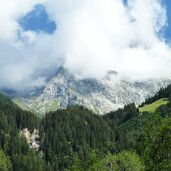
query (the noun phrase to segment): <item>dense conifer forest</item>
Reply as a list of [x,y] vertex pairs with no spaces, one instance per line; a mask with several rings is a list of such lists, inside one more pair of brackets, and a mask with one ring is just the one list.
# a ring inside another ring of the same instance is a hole
[[[5,171],[61,171],[65,170],[78,171],[147,171],[171,171],[171,85],[166,88],[161,90],[153,97],[146,100],[141,106],[152,103],[162,98],[168,98],[168,103],[157,108],[154,113],[146,112],[139,112],[139,110],[134,104],[130,104],[114,112],[111,112],[103,116],[99,116],[84,108],[79,106],[69,107],[66,109],[48,113],[42,118],[38,118],[33,114],[21,109],[8,98],[0,94],[0,170]],[[32,133],[34,129],[39,130],[40,139],[39,140],[40,147],[37,152],[30,148],[25,138],[21,136],[20,131],[25,128],[28,128]]]

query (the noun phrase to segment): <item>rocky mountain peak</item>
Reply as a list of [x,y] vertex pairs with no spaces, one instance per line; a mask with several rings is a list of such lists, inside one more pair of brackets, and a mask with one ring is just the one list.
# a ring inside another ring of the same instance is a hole
[[55,76],[49,81],[45,87],[42,92],[35,96],[15,99],[14,100],[16,103],[25,109],[34,111],[34,112],[43,114],[50,111],[56,110],[60,108],[65,108],[70,105],[82,105],[98,114],[104,114],[111,111],[116,109],[121,108],[125,105],[133,102],[137,105],[143,102],[146,98],[154,95],[159,89],[164,87],[171,83],[171,80],[166,80],[162,79],[158,80],[151,80],[143,82],[130,82],[121,79],[120,75],[114,71],[109,71],[104,78],[100,80],[92,79],[76,79],[73,74],[69,73],[70,72],[62,67],[60,67],[57,72]]

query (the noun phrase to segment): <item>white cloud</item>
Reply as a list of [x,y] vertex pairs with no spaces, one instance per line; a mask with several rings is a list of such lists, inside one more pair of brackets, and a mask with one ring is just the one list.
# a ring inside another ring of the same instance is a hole
[[[171,50],[159,33],[167,24],[166,9],[162,5],[161,0],[129,0],[126,7],[121,0],[52,0],[7,0],[6,3],[0,0],[0,21],[4,24],[0,28],[0,66],[1,68],[0,79],[5,78],[0,87],[4,86],[9,87],[16,87],[20,88],[26,86],[29,82],[31,86],[37,86],[37,83],[32,83],[36,80],[41,80],[41,85],[45,83],[42,80],[55,71],[58,66],[62,64],[77,76],[82,78],[89,77],[102,78],[108,70],[117,70],[122,76],[134,81],[139,81],[152,78],[156,79],[162,77],[171,77]],[[53,35],[49,35],[41,33],[39,34],[32,32],[24,32],[16,20],[28,12],[38,3],[42,3],[45,7],[51,18],[56,21],[58,27]],[[17,39],[18,30],[20,32],[24,42]]]
[[34,5],[38,3],[42,3],[44,1],[42,0],[6,0],[5,2],[2,0],[0,0],[0,19],[1,23],[0,32],[0,40],[10,41],[14,39],[16,32],[17,31],[21,28],[16,20],[27,13],[28,12],[32,9]]

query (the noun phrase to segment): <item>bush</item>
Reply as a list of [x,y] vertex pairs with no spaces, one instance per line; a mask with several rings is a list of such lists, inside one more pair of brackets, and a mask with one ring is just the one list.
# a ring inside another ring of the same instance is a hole
[[97,163],[90,169],[93,171],[126,171],[144,171],[144,165],[141,160],[139,156],[136,153],[128,151],[124,151],[120,153],[115,155],[109,155],[104,159],[98,163]]

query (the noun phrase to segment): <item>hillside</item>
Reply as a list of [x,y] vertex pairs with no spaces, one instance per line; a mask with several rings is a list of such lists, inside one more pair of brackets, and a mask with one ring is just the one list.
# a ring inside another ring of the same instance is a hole
[[[96,115],[86,108],[79,106],[74,106],[53,112],[48,113],[40,120],[32,113],[24,111],[17,106],[9,99],[4,96],[0,95],[0,113],[1,111],[0,120],[0,150],[4,152],[9,161],[7,165],[15,171],[44,171],[55,171],[57,170],[62,171],[66,170],[81,171],[93,171],[97,170],[104,171],[110,170],[127,171],[152,171],[171,170],[170,156],[171,150],[171,113],[170,109],[171,103],[170,96],[171,92],[169,86],[168,87],[158,92],[153,98],[147,99],[147,103],[142,104],[142,106],[150,107],[150,112],[146,111],[139,113],[139,110],[134,103],[127,105],[122,109],[109,113],[103,116]],[[29,147],[26,140],[21,134],[21,130],[28,130],[32,133],[36,128],[39,136],[37,140],[40,146],[37,152]],[[153,114],[154,109],[154,108],[158,108]]]
[[[99,168],[104,168],[101,170],[113,170],[109,166],[113,163],[117,163],[117,159],[120,155],[120,163],[130,163],[125,161],[134,158],[133,161],[138,161],[135,165],[131,163],[133,167],[131,171],[145,170],[149,171],[153,170],[156,171],[165,170],[170,170],[170,157],[171,148],[170,144],[171,140],[170,136],[171,132],[170,126],[171,122],[171,116],[169,107],[170,101],[167,104],[159,106],[160,110],[156,110],[155,114],[151,112],[146,112],[140,115],[138,108],[133,104],[128,105],[114,112],[111,112],[103,116],[96,116],[90,111],[81,107],[70,107],[65,110],[61,110],[47,114],[43,120],[41,131],[43,136],[43,145],[46,152],[46,157],[50,163],[55,163],[54,168],[57,169],[62,170],[67,167],[71,170],[99,170]],[[134,151],[134,153],[129,155],[125,158],[124,150],[125,152]],[[117,166],[121,171],[122,167],[126,167],[125,164]],[[60,139],[62,138],[64,143],[61,144]],[[164,100],[159,99],[155,99],[160,102]],[[166,141],[163,139],[160,137],[166,137]],[[139,160],[143,161],[140,165]],[[107,154],[111,152],[111,156]],[[50,135],[53,131],[53,136]],[[158,159],[157,156],[161,156]],[[127,167],[125,170],[128,171]],[[136,157],[133,155],[136,154]]]
[[[26,140],[21,134],[21,130],[25,129],[23,128],[28,128],[32,133],[34,129],[38,129],[39,125],[39,119],[33,114],[29,112],[25,111],[21,109],[8,98],[0,94],[0,148],[1,152],[0,159],[0,170],[5,171],[9,170],[20,171],[25,171],[23,170],[32,171],[36,171],[40,170],[43,171],[46,166],[44,162],[34,150],[30,149],[29,145],[28,145]],[[5,160],[6,157],[9,160]],[[1,157],[4,156],[3,159]],[[7,162],[4,161],[9,161]],[[5,170],[3,169],[6,168]]]
[[139,108],[139,111],[142,112],[149,112],[154,113],[157,109],[159,107],[163,105],[167,105],[169,102],[168,98],[164,98],[160,99],[150,104],[144,105],[144,106]]

